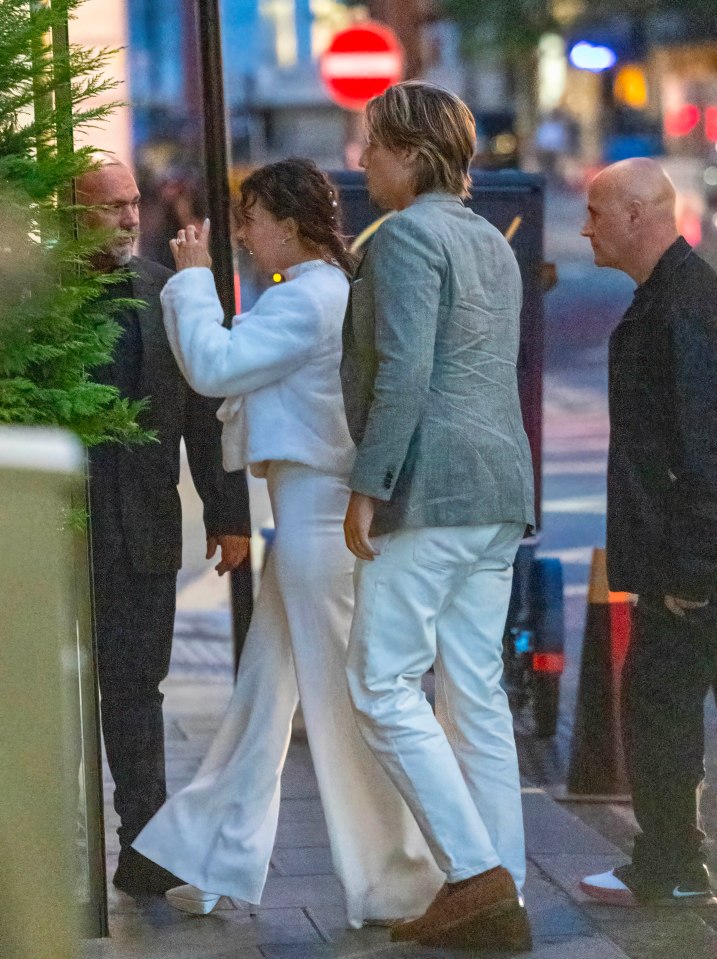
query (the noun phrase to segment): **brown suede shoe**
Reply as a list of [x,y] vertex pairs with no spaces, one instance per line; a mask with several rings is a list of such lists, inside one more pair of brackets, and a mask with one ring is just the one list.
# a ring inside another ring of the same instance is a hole
[[441,888],[423,916],[416,919],[398,923],[392,926],[390,932],[391,941],[414,941],[421,935],[430,931],[433,927],[433,922],[435,915],[440,914],[442,899],[449,895],[450,885],[446,883]]
[[424,915],[416,920],[391,927],[391,941],[402,941],[431,939],[430,944],[436,944],[435,937],[455,933],[456,937],[461,937],[461,930],[474,926],[491,917],[520,909],[520,904],[514,882],[510,874],[504,867],[499,866],[462,881],[444,885]]
[[496,952],[505,951],[513,953],[528,952],[532,950],[532,937],[527,912],[524,906],[516,903],[502,911],[496,911],[489,915],[484,914],[465,923],[458,924],[451,929],[444,929],[433,934],[427,932],[417,940],[421,945],[451,949],[470,948]]

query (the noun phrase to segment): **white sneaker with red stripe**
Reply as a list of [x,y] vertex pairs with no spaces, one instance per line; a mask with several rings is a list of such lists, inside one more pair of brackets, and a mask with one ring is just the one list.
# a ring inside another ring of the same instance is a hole
[[638,905],[638,901],[628,886],[615,874],[615,869],[611,871],[586,877],[579,884],[580,890],[590,897],[600,902],[611,905],[632,907]]
[[679,880],[659,882],[647,880],[641,876],[632,864],[625,864],[605,873],[588,876],[580,882],[579,887],[585,894],[596,901],[609,905],[628,907],[634,907],[642,904],[657,905],[691,906],[716,905],[717,901],[710,885],[709,873],[704,865],[695,866],[690,875]]

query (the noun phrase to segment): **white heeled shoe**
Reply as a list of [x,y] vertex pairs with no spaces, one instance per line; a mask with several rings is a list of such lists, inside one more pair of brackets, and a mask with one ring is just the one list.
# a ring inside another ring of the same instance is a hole
[[190,884],[185,884],[167,890],[165,896],[170,905],[181,911],[197,915],[206,915],[212,912],[222,898],[222,894],[215,894],[204,891]]

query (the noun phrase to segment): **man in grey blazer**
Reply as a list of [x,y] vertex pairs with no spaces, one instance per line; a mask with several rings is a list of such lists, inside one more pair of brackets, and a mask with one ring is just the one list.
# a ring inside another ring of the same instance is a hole
[[[347,418],[358,451],[349,484],[353,491],[345,522],[346,543],[356,556],[356,605],[348,658],[349,684],[361,731],[415,815],[447,882],[423,918],[394,925],[391,938],[436,946],[530,947],[530,930],[519,893],[526,875],[518,768],[509,707],[501,685],[502,637],[511,588],[513,559],[526,526],[534,522],[532,464],[519,406],[516,371],[522,291],[519,269],[507,242],[492,226],[464,206],[475,139],[474,118],[454,95],[425,83],[398,84],[367,105],[368,144],[362,158],[370,194],[379,205],[396,213],[379,227],[354,277],[344,329],[344,352],[341,370]],[[435,666],[437,718],[421,692],[421,676]]]
[[169,669],[175,608],[177,571],[181,565],[181,507],[178,493],[180,440],[184,437],[193,481],[203,501],[208,557],[221,549],[220,574],[236,567],[247,553],[250,526],[245,473],[224,473],[221,460],[221,427],[215,415],[218,402],[201,397],[189,388],[175,363],[164,330],[159,294],[171,272],[161,265],[131,255],[139,224],[139,191],[130,170],[110,155],[105,155],[101,166],[77,180],[78,202],[92,208],[83,215],[86,225],[111,231],[106,248],[97,255],[95,265],[101,272],[117,274],[118,282],[107,288],[106,298],[143,300],[145,308],[122,306],[114,316],[122,330],[110,364],[92,372],[96,381],[116,387],[124,398],[150,401],[140,417],[142,427],[156,432],[157,441],[134,447],[105,444],[90,450],[90,493],[92,548],[102,726],[109,766],[115,782],[114,802],[119,818],[120,856],[113,884],[129,893],[161,893],[182,881],[133,850],[130,844],[166,799],[162,697],[158,687]]

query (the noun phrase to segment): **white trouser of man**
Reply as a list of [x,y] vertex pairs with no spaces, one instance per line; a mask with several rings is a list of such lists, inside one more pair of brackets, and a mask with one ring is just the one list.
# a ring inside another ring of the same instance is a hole
[[[362,734],[404,797],[448,882],[457,882],[500,865],[509,870],[519,891],[525,882],[525,856],[519,774],[510,708],[502,686],[502,639],[511,589],[514,558],[524,529],[523,524],[501,524],[400,530],[371,540],[380,552],[372,561],[358,561],[355,572],[356,604],[348,654],[349,687]],[[436,674],[436,716],[421,690],[421,678],[432,664]]]

